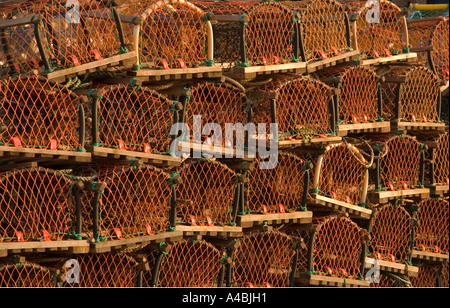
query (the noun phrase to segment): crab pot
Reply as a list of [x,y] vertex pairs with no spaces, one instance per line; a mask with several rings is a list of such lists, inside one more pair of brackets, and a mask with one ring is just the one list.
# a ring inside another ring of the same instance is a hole
[[[227,80],[212,82],[201,82],[195,83],[184,89],[179,101],[184,105],[179,116],[179,122],[185,123],[189,129],[190,135],[188,136],[192,143],[192,147],[199,146],[203,143],[205,147],[192,149],[202,150],[202,152],[208,151],[209,145],[219,148],[221,152],[214,156],[221,159],[224,153],[228,157],[232,157],[236,156],[235,150],[240,150],[240,155],[243,156],[245,142],[244,131],[244,125],[247,121],[248,115],[248,99],[242,86]],[[220,126],[221,131],[216,131],[216,129],[208,129],[208,123],[214,123]],[[228,130],[229,126],[233,131]]]
[[417,52],[418,60],[436,73],[443,84],[448,88],[449,74],[449,22],[448,17],[430,17],[432,18],[414,19],[408,19],[408,26],[409,38],[411,46],[411,50]]
[[0,242],[58,241],[70,239],[75,234],[79,234],[81,230],[81,222],[78,218],[80,211],[80,199],[73,182],[61,172],[41,167],[33,167],[24,169],[16,169],[2,173],[0,177],[0,191],[1,201],[0,214],[1,218],[0,231]]
[[145,87],[119,84],[105,87],[91,91],[93,131],[92,134],[92,146],[98,148],[108,151],[107,149],[114,149],[125,150],[150,154],[167,154],[169,151],[171,139],[170,133],[172,124],[177,121],[176,115],[177,109],[180,105],[155,91]]
[[213,25],[214,39],[214,60],[223,66],[225,71],[235,67],[244,69],[232,71],[239,79],[252,79],[256,77],[256,71],[247,69],[257,66],[266,66],[258,70],[266,70],[270,65],[291,64],[291,69],[300,68],[304,71],[305,67],[299,57],[296,45],[299,33],[294,14],[292,10],[274,1],[247,1],[243,2],[235,1],[196,1],[192,2],[204,10],[213,13],[217,23]]
[[418,288],[448,287],[448,260],[444,263],[433,263],[425,262],[418,264],[419,268],[419,273],[418,277],[413,277],[410,279],[413,287]]
[[292,237],[282,232],[273,230],[274,231],[261,231],[249,232],[239,239],[239,246],[234,253],[234,264],[232,276],[233,282],[233,286],[238,287],[286,287],[293,286],[297,262],[301,250],[300,239]]
[[350,22],[342,4],[337,1],[331,0],[322,0],[318,1],[304,0],[299,1],[281,1],[280,3],[285,6],[298,13],[297,20],[299,30],[300,29],[296,47],[299,57],[308,63],[308,72],[342,62],[347,62],[360,53],[356,50],[352,50],[351,41]]
[[305,143],[312,143],[316,142],[323,143],[331,138],[336,140],[335,114],[334,89],[319,81],[302,76],[295,77],[289,76],[280,76],[272,81],[251,91],[248,95],[252,102],[252,113],[251,122],[256,125],[265,124],[268,132],[271,123],[276,123],[278,126],[277,136],[272,133],[268,134],[269,139],[278,140],[280,149],[285,142],[290,144]]
[[2,8],[5,19],[0,23],[0,34],[4,55],[10,74],[19,74],[34,71],[45,75],[50,79],[60,82],[77,75],[84,74],[90,71],[97,70],[101,67],[118,65],[133,57],[132,53],[127,52],[123,38],[120,30],[116,12],[110,1],[93,1],[87,0],[77,1],[77,5],[73,2],[69,2],[39,0],[25,3],[12,5]]
[[341,1],[350,18],[352,31],[352,48],[361,51],[361,59],[374,59],[373,64],[379,62],[389,62],[388,59],[398,60],[401,59],[400,54],[409,52],[408,48],[409,46],[408,29],[406,19],[401,9],[395,3],[384,0],[376,1],[370,5],[366,5],[367,1],[361,0],[347,0]]
[[197,226],[226,226],[234,223],[232,214],[234,209],[238,204],[238,174],[227,166],[214,160],[208,160],[188,160],[184,161],[178,171],[181,182],[176,187],[176,223],[184,225]]
[[[368,242],[368,257],[382,261],[387,261],[391,263],[397,263],[404,264],[411,261],[413,227],[412,220],[414,219],[404,207],[400,205],[395,205],[389,203],[374,208],[373,216],[369,224],[368,230],[371,236]],[[402,274],[409,274],[407,272]]]
[[0,263],[0,287],[5,288],[51,288],[57,286],[54,277],[54,272],[45,267],[35,263],[25,261],[21,262],[10,262]]
[[311,190],[312,198],[309,202],[318,210],[329,211],[337,210],[346,212],[353,217],[366,219],[370,218],[371,210],[366,208],[369,174],[368,168],[371,167],[371,162],[366,159],[362,151],[352,144],[345,142],[328,145],[325,149],[325,153],[318,156],[315,166],[314,176]]
[[335,109],[337,125],[338,135],[344,136],[352,133],[375,132],[390,132],[390,123],[382,118],[383,105],[380,84],[380,80],[375,71],[367,67],[363,67],[350,65],[342,65],[318,71],[316,73],[317,78],[328,85],[335,87],[338,91],[335,96],[335,100],[336,104]]
[[62,276],[62,287],[100,288],[122,288],[141,287],[142,281],[142,269],[140,264],[132,255],[125,253],[99,253],[93,254],[92,253],[74,256],[71,256],[71,258],[55,264],[61,268]]
[[190,240],[185,239],[175,242],[168,243],[168,251],[160,254],[159,260],[154,268],[154,279],[149,281],[144,279],[144,285],[149,285],[155,287],[219,287],[224,286],[225,265],[230,263],[229,258],[210,243],[204,240],[191,238]]
[[422,201],[418,204],[416,218],[418,222],[417,226],[415,226],[413,253],[414,258],[422,259],[427,257],[428,253],[439,254],[447,254],[447,260],[448,262],[449,242],[448,228],[449,226],[449,204],[448,199],[430,199]]
[[175,74],[177,68],[187,72],[191,69],[191,73],[199,74],[207,72],[221,73],[221,69],[215,69],[213,55],[214,51],[213,36],[211,21],[212,16],[206,11],[192,3],[184,0],[164,1],[149,0],[141,1],[132,0],[122,4],[118,8],[123,24],[124,35],[131,44],[136,56],[132,74],[141,77],[154,75],[158,80],[165,75]]
[[311,226],[306,229],[290,229],[287,233],[293,237],[302,237],[307,247],[307,252],[299,260],[297,269],[296,286],[303,286],[370,286],[363,278],[364,264],[366,249],[365,241],[367,232],[350,219],[343,216],[318,216],[314,218]]
[[425,174],[424,185],[430,188],[430,194],[437,196],[441,196],[448,194],[449,186],[449,142],[448,131],[431,137],[422,139],[428,147],[425,153]]
[[83,99],[64,87],[43,77],[22,75],[15,77],[11,77],[0,82],[0,146],[9,146],[37,149],[62,150],[68,153],[72,152],[83,151],[85,135]]
[[383,101],[383,117],[391,121],[391,127],[394,129],[404,129],[412,131],[417,130],[445,130],[445,124],[440,120],[441,112],[441,95],[438,76],[429,69],[422,66],[392,66],[383,73],[383,81],[381,86]]
[[85,185],[87,196],[84,206],[86,209],[83,230],[91,234],[96,243],[105,241],[120,240],[151,236],[165,232],[170,228],[170,216],[173,211],[173,189],[174,182],[170,174],[150,165],[141,165],[139,166],[106,166],[94,167],[98,174],[96,181]]

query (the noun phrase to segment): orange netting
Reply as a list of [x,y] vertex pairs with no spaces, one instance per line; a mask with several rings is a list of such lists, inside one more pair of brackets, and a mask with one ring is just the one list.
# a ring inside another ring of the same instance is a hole
[[177,221],[183,223],[194,225],[229,225],[232,221],[232,210],[235,205],[235,192],[237,184],[237,174],[227,166],[214,160],[198,160],[196,161],[185,161],[180,168],[179,172],[182,182],[176,186],[177,212]]
[[357,47],[361,52],[363,57],[370,57],[374,58],[383,57],[388,57],[402,52],[404,48],[408,47],[405,43],[406,41],[404,35],[406,22],[401,10],[397,5],[392,2],[384,0],[375,1],[370,5],[366,5],[367,1],[363,0],[340,1],[351,17],[356,14],[356,37],[351,38],[357,42]]
[[397,66],[393,66],[381,73],[386,79],[382,84],[383,110],[384,116],[388,119],[395,119],[426,123],[427,122],[437,122],[440,118],[440,114],[438,114],[438,107],[440,91],[438,77],[430,69],[420,66],[413,67]]
[[441,274],[441,278],[440,285],[442,287],[449,287],[449,262],[444,262]]
[[[354,222],[348,218],[336,216],[314,217],[310,236],[304,238],[308,247],[313,247],[313,252],[309,251],[311,260],[312,268],[306,270],[319,275],[329,275],[337,277],[341,277],[357,279],[362,275],[361,270],[361,259],[362,247],[361,228]],[[313,241],[312,244],[307,242]]]
[[[231,125],[240,124],[245,125],[247,121],[248,98],[246,97],[245,93],[236,87],[226,82],[206,82],[195,84],[188,89],[190,94],[187,98],[184,120],[193,134],[193,140],[201,141],[206,137],[210,138],[212,144],[218,146],[231,147],[235,144],[236,135],[244,131],[237,126],[233,135],[226,136],[227,125]],[[217,140],[211,137],[219,133],[214,130],[206,134],[199,135],[197,130],[193,128],[194,123],[193,116],[201,116],[200,124],[202,129],[206,129],[205,125],[208,123],[214,123],[219,125],[222,130],[221,135],[221,139]]]
[[418,277],[411,277],[410,279],[413,287],[418,288],[425,288],[438,287],[438,276],[442,270],[442,265],[434,263],[424,262],[419,266],[419,272]]
[[7,241],[15,241],[20,242],[24,241],[59,240],[65,239],[71,236],[74,232],[76,205],[76,200],[72,192],[72,182],[68,179],[60,172],[40,167],[34,168],[18,169],[1,173],[0,182],[0,242]]
[[97,183],[106,183],[106,188],[99,195],[98,204],[93,194],[88,194],[83,206],[83,231],[93,230],[95,240],[121,239],[139,236],[152,235],[156,233],[163,232],[169,228],[169,210],[171,206],[172,199],[171,177],[168,173],[149,165],[137,166],[139,167],[121,166],[109,166],[94,167],[97,173]]
[[[259,87],[256,91],[264,93],[254,98],[249,94],[252,101],[253,116],[252,123],[265,123],[268,129],[270,123],[278,123],[278,139],[282,140],[290,137],[307,139],[314,136],[332,134],[334,133],[331,123],[334,121],[333,112],[330,111],[333,100],[333,91],[330,87],[319,81],[302,76],[297,77],[283,77],[263,86]],[[272,99],[266,98],[275,94],[278,98]]]
[[115,147],[135,151],[143,151],[149,153],[168,153],[171,140],[169,135],[174,118],[173,102],[164,96],[153,90],[143,87],[136,87],[121,85],[105,87],[97,91],[97,98],[93,98],[93,106],[97,108],[93,113],[94,128],[93,145],[109,147]]
[[[420,50],[425,50],[417,52],[419,61],[425,64],[436,72],[440,79],[447,80],[449,79],[449,22],[448,18],[414,19],[408,20],[408,27],[409,39],[411,47]],[[427,57],[430,52],[431,59]]]
[[416,217],[419,223],[415,228],[414,244],[414,248],[418,250],[444,254],[449,252],[449,204],[448,200],[442,199],[429,199],[421,202],[418,206]]
[[97,254],[86,254],[78,256],[73,256],[72,263],[73,267],[62,266],[64,270],[65,280],[64,287],[76,287],[89,288],[108,287],[113,288],[138,287],[138,276],[140,273],[140,268],[137,261],[133,257],[123,253],[99,253]]
[[47,268],[34,263],[29,262],[25,262],[15,263],[7,262],[9,263],[0,263],[0,288],[28,288],[26,287],[34,288],[43,288],[56,287],[56,282],[54,278],[54,273]]
[[239,287],[246,287],[250,286],[257,287],[284,287],[289,286],[291,277],[293,270],[293,260],[298,248],[296,244],[296,239],[284,233],[277,231],[271,231],[269,232],[254,232],[245,234],[244,237],[239,240],[240,246],[235,252],[233,278],[234,286]]
[[[286,63],[299,60],[294,57],[294,46],[295,24],[293,11],[288,8],[272,0],[266,1],[251,1],[247,2],[229,1],[200,1],[194,0],[193,3],[206,11],[211,11],[219,22],[213,26],[214,34],[214,44],[215,60],[224,65],[238,65],[243,66],[273,64]],[[234,22],[221,22],[218,16],[230,19],[235,16]]]
[[[348,51],[350,44],[348,40],[349,30],[347,15],[343,7],[339,2],[332,0],[319,0],[315,1],[309,0],[302,0],[300,1],[281,1],[280,3],[298,13],[299,22],[301,29],[304,56],[306,61],[322,60],[331,57],[337,56],[344,52]],[[300,54],[303,52],[300,49]]]
[[337,114],[337,119],[338,124],[353,124],[371,122],[376,121],[379,117],[380,112],[378,102],[379,97],[378,92],[379,83],[376,72],[369,68],[352,66],[339,66],[315,72],[322,81],[329,83],[334,83],[339,90],[339,98]]
[[[295,211],[305,207],[303,197],[305,193],[305,182],[304,175],[307,170],[308,166],[306,165],[307,161],[301,157],[287,152],[279,152],[276,160],[272,160],[266,161],[260,158],[258,158],[253,169],[247,173],[246,190],[246,210],[252,213],[272,213],[280,211],[280,206],[282,206],[282,210],[289,212]],[[263,169],[259,166],[261,162],[268,164],[267,168]]]
[[170,244],[170,250],[165,256],[162,262],[158,273],[158,277],[156,287],[215,287],[222,284],[221,278],[221,274],[224,269],[223,259],[224,254],[205,240],[182,240]]
[[[69,1],[65,2],[53,0],[37,0],[7,7],[2,15],[8,19],[15,19],[30,16],[30,22],[26,25],[10,27],[0,33],[3,43],[6,56],[10,55],[14,58],[9,62],[14,67],[12,73],[25,73],[35,69],[43,72],[80,65],[109,57],[118,53],[121,49],[120,42],[118,38],[117,27],[111,15],[112,8],[105,5],[103,1],[80,0],[76,1],[79,5],[75,5],[75,1]],[[39,42],[43,48],[38,48]]]
[[440,135],[437,139],[437,148],[432,149],[433,153],[434,171],[433,178],[433,184],[449,184],[449,133],[447,132]]
[[135,19],[141,19],[142,23],[137,34],[132,27],[136,27],[133,23],[128,25],[124,24],[124,28],[125,34],[130,42],[137,39],[139,42],[138,47],[140,67],[161,68],[174,68],[195,67],[208,62],[207,55],[208,17],[207,13],[194,5],[190,2],[182,0],[161,1],[153,0],[140,1],[132,0],[126,2],[118,8],[120,14],[131,16],[135,16]]
[[368,253],[371,257],[383,260],[387,260],[393,262],[397,262],[404,263],[405,261],[409,261],[412,230],[412,219],[410,214],[401,206],[397,206],[390,204],[386,204],[376,208],[376,213],[371,223],[370,228],[371,239],[369,240]]
[[22,75],[18,77],[12,77],[0,82],[0,145],[16,145],[19,140],[22,147],[48,148],[58,150],[77,150],[84,147],[84,120],[79,113],[82,108],[79,98],[66,88],[42,77]]
[[340,143],[328,146],[322,160],[321,165],[317,165],[316,168],[320,168],[318,187],[313,187],[317,192],[326,196],[352,204],[365,204],[364,196],[367,189],[367,167],[369,163],[363,156],[356,146],[348,143]]

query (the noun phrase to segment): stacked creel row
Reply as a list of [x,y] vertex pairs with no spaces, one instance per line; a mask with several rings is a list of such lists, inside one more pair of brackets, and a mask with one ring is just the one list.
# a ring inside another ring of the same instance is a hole
[[448,100],[449,67],[448,7],[422,6],[401,7],[390,1],[328,0],[232,0],[72,0],[0,0],[0,287],[298,287],[309,286],[366,287],[448,287],[449,158],[448,121],[444,103]]

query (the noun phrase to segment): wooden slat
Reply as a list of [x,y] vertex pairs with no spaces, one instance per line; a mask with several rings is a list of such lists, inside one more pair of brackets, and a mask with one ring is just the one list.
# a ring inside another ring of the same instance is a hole
[[408,53],[396,55],[389,57],[383,57],[372,59],[365,59],[360,61],[360,65],[365,66],[376,65],[392,63],[399,62],[415,60],[417,59],[417,53],[409,52],[411,53]]
[[296,212],[284,213],[279,213],[257,214],[252,214],[238,215],[236,219],[236,224],[243,228],[250,228],[254,226],[259,226],[267,223],[269,225],[285,223],[306,224],[310,224],[312,221],[313,212],[309,211],[294,211]]
[[308,204],[315,206],[320,206],[331,210],[338,211],[342,211],[349,214],[350,217],[355,218],[370,219],[372,212],[372,210],[356,205],[351,204],[338,200],[337,200],[316,194],[311,198],[313,199],[308,200]]
[[91,162],[91,154],[87,152],[77,151],[53,150],[46,149],[28,148],[21,147],[23,148],[8,146],[0,146],[0,162],[14,162],[16,163],[30,161],[55,161],[53,160],[67,161],[69,160],[73,162],[86,163]]
[[74,254],[83,253],[88,253],[90,244],[87,240],[64,240],[60,241],[53,241],[19,242],[0,242],[0,257],[4,257],[13,254],[19,254],[23,252],[35,252],[58,251],[69,251]]
[[295,63],[278,64],[268,65],[264,65],[243,67],[237,66],[233,67],[228,70],[224,70],[223,74],[234,79],[241,80],[250,80],[255,78],[259,75],[278,73],[294,73],[301,74],[306,72],[306,62],[299,62]]
[[242,227],[230,226],[192,226],[188,225],[176,224],[175,230],[183,232],[183,236],[190,236],[196,234],[204,236],[232,237],[243,237],[243,232]]
[[361,123],[349,124],[341,124],[337,126],[337,136],[347,136],[348,134],[355,133],[369,133],[374,132],[383,133],[387,133],[391,131],[390,123],[389,121],[386,121],[382,122]]
[[295,279],[295,285],[300,286],[317,286],[340,287],[368,287],[371,285],[364,280],[336,277],[320,275],[316,275],[304,273],[300,273]]
[[400,263],[387,261],[383,260],[374,260],[376,259],[366,257],[365,262],[365,268],[367,269],[371,269],[374,267],[375,261],[377,262],[380,270],[381,271],[389,272],[399,274],[406,275],[410,277],[418,277],[419,272],[419,268],[416,266],[408,265],[404,263]]
[[430,190],[427,188],[414,188],[416,189],[411,189],[391,191],[377,191],[379,192],[371,191],[367,194],[369,199],[372,203],[377,203],[381,204],[386,203],[390,200],[401,198],[411,198],[415,197],[421,199],[425,199],[430,197]]
[[426,261],[437,262],[449,262],[449,255],[448,253],[444,254],[429,252],[416,250],[412,250],[412,258]]
[[204,66],[188,68],[155,69],[149,68],[142,68],[138,70],[128,70],[127,73],[130,77],[131,76],[138,78],[144,82],[153,81],[183,80],[187,79],[198,78],[218,78],[222,76],[222,67],[218,65],[211,66]]
[[359,57],[360,51],[358,50],[352,50],[354,51],[350,51],[340,54],[342,55],[330,57],[327,59],[316,61],[309,63],[306,65],[307,69],[306,68],[307,73],[311,73],[316,71],[327,67],[334,66],[337,64],[341,63],[348,62]]

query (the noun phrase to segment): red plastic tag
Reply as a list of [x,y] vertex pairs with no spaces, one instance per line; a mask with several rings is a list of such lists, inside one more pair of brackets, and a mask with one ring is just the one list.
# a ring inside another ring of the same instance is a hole
[[18,148],[22,148],[21,139],[20,141],[19,137],[12,137],[10,141],[10,143],[12,143],[14,147]]
[[265,57],[259,57],[257,58],[261,59],[263,64],[266,65],[267,65],[267,59],[266,61]]
[[408,190],[408,186],[407,185],[405,182],[402,182],[402,187],[404,190]]
[[271,57],[273,58],[273,63],[275,64],[279,64],[280,62],[279,63],[279,58],[276,56]]
[[416,122],[416,118],[415,118],[414,114],[411,113],[409,114],[411,117],[412,122]]
[[335,192],[331,192],[331,195],[333,199],[337,199],[337,194]]
[[389,50],[388,48],[384,48],[385,55],[389,57],[392,56],[392,55]]
[[435,245],[433,246],[434,250],[434,253],[439,253],[437,254],[441,253],[439,247]]
[[267,214],[268,212],[266,205],[263,205],[261,206],[264,214]]
[[78,59],[75,55],[72,55],[68,56],[72,62],[75,66],[81,65],[80,61]]
[[376,50],[372,50],[372,52],[375,58],[380,58],[379,54],[378,53]]
[[93,49],[92,51],[91,49],[91,53],[93,53],[95,61],[96,60],[102,60],[103,58],[100,53],[97,49]]
[[424,244],[419,244],[419,248],[420,247],[422,251],[426,251],[426,248]]
[[325,268],[327,272],[328,275],[332,275],[332,269],[330,267],[326,266]]
[[278,204],[278,211],[281,213],[285,213],[285,209],[283,205],[282,204]]
[[148,224],[147,225],[146,223],[145,228],[147,235],[153,235],[155,234],[152,230],[151,226]]
[[207,224],[209,226],[214,226],[214,224],[211,217],[210,216],[206,216]]
[[16,231],[17,242],[25,242],[23,234],[24,233],[20,231]]
[[341,273],[344,277],[348,277],[348,273],[347,272],[344,268],[341,268],[339,269]]
[[165,59],[161,59],[160,61],[160,65],[161,63],[164,69],[169,69],[169,67],[168,63]]
[[381,260],[382,258],[381,259],[381,254],[379,252],[375,252],[374,254],[376,259]]
[[120,150],[124,150],[126,149],[125,144],[123,141],[124,140],[118,139],[116,139],[116,140],[118,144],[118,149]]
[[30,61],[33,67],[35,68],[39,68],[40,66],[37,60],[35,59],[31,59]]
[[351,116],[352,118],[353,123],[358,123],[358,121],[356,116],[352,114]]
[[189,215],[189,216],[191,223],[192,226],[197,226],[197,223],[195,217],[193,215]]
[[350,203],[348,204],[352,203],[350,197],[348,196],[346,196],[346,203]]
[[363,115],[364,123],[368,123],[368,119],[367,115],[363,114],[365,115]]
[[326,138],[328,137],[324,134],[319,134],[319,137],[322,138]]
[[50,142],[50,150],[56,150],[58,149],[57,144],[57,140],[53,139],[51,139]]
[[43,240],[46,241],[51,241],[51,238],[49,232],[46,230],[42,230],[43,236]]
[[328,59],[328,57],[324,51],[320,50],[316,51],[320,54],[321,58],[325,60],[326,59]]
[[151,149],[150,144],[146,143],[142,144],[144,145],[144,153],[151,153]]
[[246,287],[253,288],[254,287],[252,283],[248,282],[245,282],[244,285]]
[[341,54],[336,47],[332,46],[331,48],[336,56],[342,55]]
[[388,182],[388,186],[391,191],[394,191],[395,190],[392,184],[393,183]]
[[423,115],[423,122],[426,123],[428,122],[428,120],[426,116],[427,115]]
[[263,282],[263,286],[267,288],[271,288],[271,286],[269,282]]
[[176,61],[178,61],[180,68],[187,68],[187,66],[184,61],[183,59],[179,58],[177,58]]
[[390,254],[388,254],[391,262],[395,262],[395,258],[394,255]]
[[115,234],[117,238],[117,239],[121,240],[125,238],[123,237],[120,229],[118,228],[113,228]]

